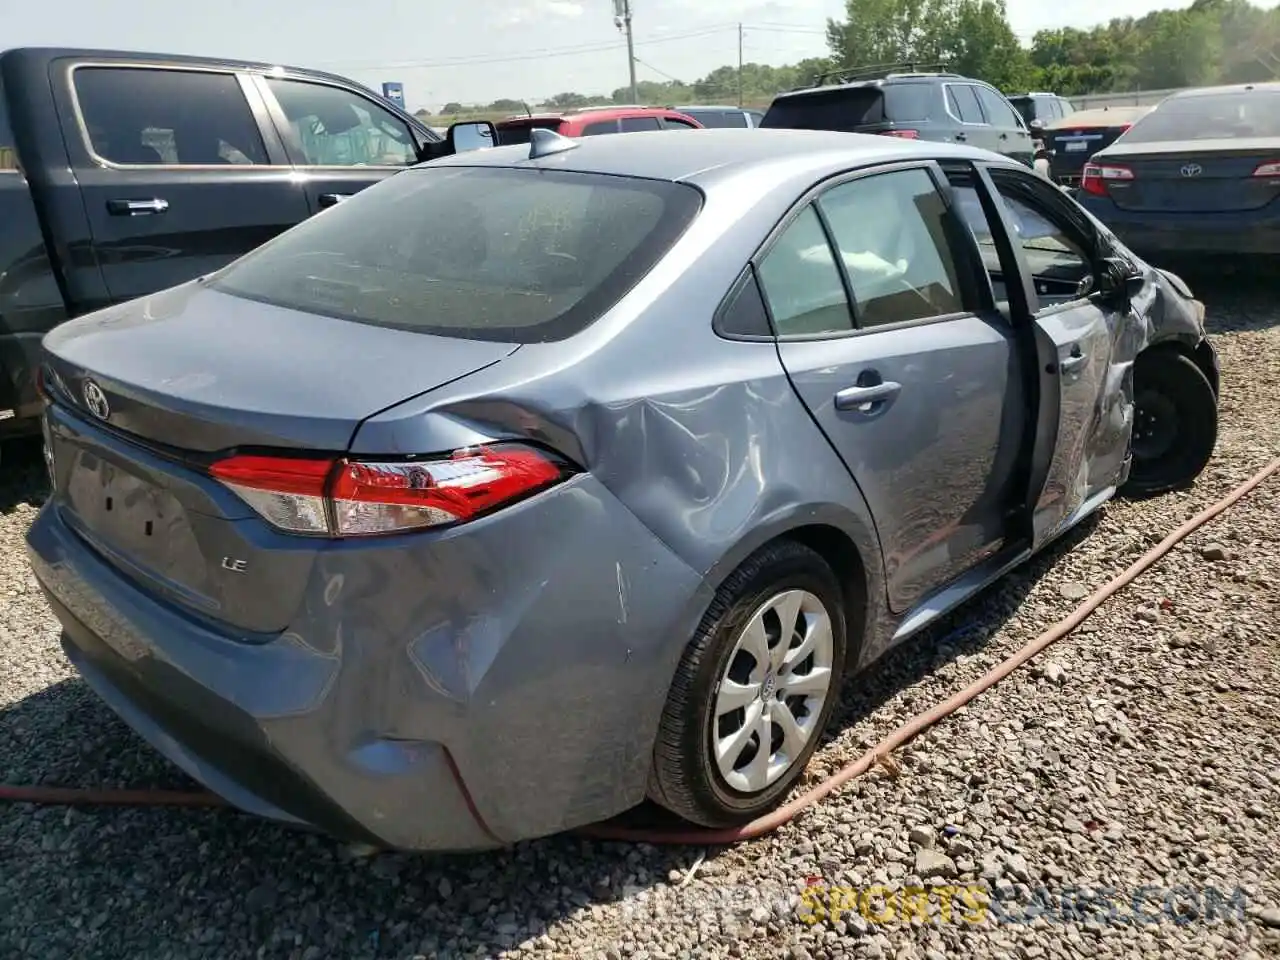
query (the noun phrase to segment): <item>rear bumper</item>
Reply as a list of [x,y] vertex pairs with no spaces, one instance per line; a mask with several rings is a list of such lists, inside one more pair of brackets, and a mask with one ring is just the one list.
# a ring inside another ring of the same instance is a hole
[[398,547],[342,546],[322,556],[302,608],[291,628],[269,643],[247,644],[211,629],[137,587],[101,558],[60,517],[56,500],[45,506],[28,534],[28,555],[63,629],[66,654],[97,694],[159,752],[224,799],[247,812],[397,849],[459,851],[486,849],[608,818],[643,800],[653,738],[674,666],[703,602],[701,581],[588,476],[476,524],[465,536],[404,538]]
[[1225,214],[1183,214],[1158,211],[1124,211],[1108,199],[1082,193],[1076,196],[1077,202],[1104,223],[1127,246],[1139,254],[1201,255],[1218,254],[1253,255],[1280,255],[1280,210],[1274,202],[1262,210]]

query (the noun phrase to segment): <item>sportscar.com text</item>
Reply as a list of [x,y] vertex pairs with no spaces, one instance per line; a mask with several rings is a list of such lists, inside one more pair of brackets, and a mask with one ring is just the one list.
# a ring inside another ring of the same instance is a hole
[[636,920],[678,913],[714,913],[760,922],[770,917],[811,925],[853,922],[880,927],[916,923],[979,925],[1016,925],[1036,922],[1108,925],[1133,925],[1211,923],[1243,920],[1248,904],[1244,890],[1211,887],[1149,885],[1126,889],[1108,885],[994,889],[983,883],[913,887],[835,886],[813,883],[801,886],[734,886],[689,888],[630,889],[623,895],[623,912]]

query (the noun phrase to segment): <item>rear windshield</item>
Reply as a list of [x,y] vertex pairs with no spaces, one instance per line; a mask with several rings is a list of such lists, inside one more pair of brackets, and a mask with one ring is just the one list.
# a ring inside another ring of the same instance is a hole
[[531,137],[531,132],[534,128],[551,129],[559,129],[562,120],[556,119],[547,119],[528,122],[518,121],[509,126],[501,125],[497,126],[497,145],[529,144]]
[[1191,140],[1280,137],[1280,93],[1254,91],[1247,93],[1232,93],[1205,95],[1168,100],[1136,122],[1123,137],[1125,143],[1142,143]]
[[823,130],[849,132],[864,126],[889,122],[913,122],[930,119],[937,96],[936,86],[923,83],[897,83],[881,86],[852,87],[779,98],[770,107],[759,126],[778,128]]
[[369,324],[472,339],[528,343],[560,339],[586,328],[644,276],[679,237],[700,209],[701,194],[692,187],[670,182],[532,169],[426,166],[399,173],[300,224],[225,268],[209,284],[226,293],[288,308]]

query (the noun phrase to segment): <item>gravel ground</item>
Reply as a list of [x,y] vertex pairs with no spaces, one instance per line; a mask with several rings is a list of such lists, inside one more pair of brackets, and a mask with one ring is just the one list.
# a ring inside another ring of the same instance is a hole
[[[395,958],[498,955],[630,958],[721,957],[1163,956],[1280,956],[1280,618],[1280,479],[1192,538],[1058,646],[897,755],[898,765],[873,772],[771,837],[731,850],[659,848],[556,838],[481,857],[437,858],[365,853],[225,811],[0,807],[0,957],[185,958]],[[1280,312],[1274,288],[1236,281],[1203,289],[1224,367],[1223,427],[1216,460],[1194,491],[1143,503],[1115,503],[1064,546],[995,588],[956,617],[848,684],[843,718],[811,767],[814,782],[907,718],[963,685],[1043,630],[1180,521],[1227,492],[1280,452]],[[58,651],[55,626],[26,567],[20,543],[44,492],[39,458],[29,453],[23,466],[6,461],[0,506],[0,781],[14,783],[188,786],[88,693]]]

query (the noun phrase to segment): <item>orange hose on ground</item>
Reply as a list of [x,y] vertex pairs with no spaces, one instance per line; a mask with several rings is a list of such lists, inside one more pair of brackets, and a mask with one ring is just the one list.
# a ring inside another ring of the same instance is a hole
[[[1280,459],[1276,459],[1226,496],[1180,525],[1122,572],[1083,601],[1070,614],[968,686],[900,726],[863,755],[815,787],[780,808],[745,825],[717,830],[692,827],[682,830],[648,830],[611,824],[597,824],[576,829],[573,833],[597,839],[668,845],[722,845],[753,839],[773,831],[871,767],[1008,676],[1013,671],[1079,626],[1091,613],[1166,555],[1178,542],[1237,503],[1280,469]],[[0,801],[76,805],[171,805],[193,807],[219,807],[228,805],[218,796],[205,792],[0,786]]]

